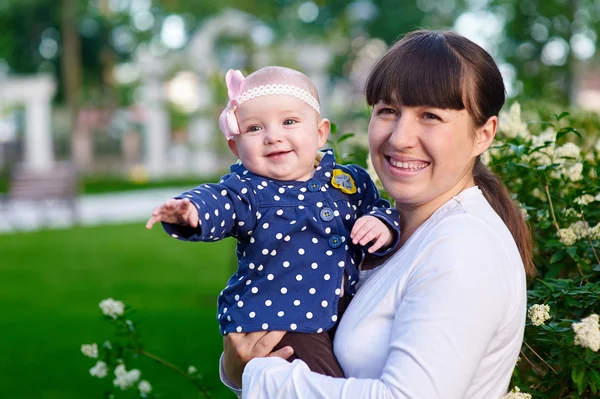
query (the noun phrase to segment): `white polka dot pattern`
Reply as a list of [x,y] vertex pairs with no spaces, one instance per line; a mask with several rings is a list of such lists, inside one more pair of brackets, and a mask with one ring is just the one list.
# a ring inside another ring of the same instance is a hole
[[[165,224],[165,230],[176,239],[194,241],[212,241],[230,237],[237,238],[238,271],[230,279],[218,298],[218,319],[222,334],[238,331],[284,330],[312,333],[329,330],[337,320],[337,310],[334,306],[341,292],[340,288],[344,271],[349,275],[344,289],[345,293],[352,294],[358,277],[356,267],[362,256],[361,248],[352,246],[349,235],[356,218],[374,211],[376,217],[395,229],[398,238],[397,211],[390,209],[386,201],[374,196],[377,190],[365,171],[355,166],[334,166],[344,173],[351,175],[357,187],[363,188],[360,193],[349,195],[331,185],[335,159],[331,153],[323,157],[312,178],[305,182],[280,182],[249,173],[242,164],[232,165],[232,173],[223,177],[220,184],[204,184],[183,194],[199,209],[203,223],[198,229],[184,228],[174,225]],[[337,240],[333,245],[331,239],[335,235]]]

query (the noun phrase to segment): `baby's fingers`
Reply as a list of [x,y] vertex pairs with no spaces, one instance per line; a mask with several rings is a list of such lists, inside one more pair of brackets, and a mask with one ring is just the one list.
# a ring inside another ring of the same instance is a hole
[[368,250],[369,253],[373,253],[375,252],[384,246],[388,240],[388,238],[385,233],[380,233],[377,237],[376,241],[373,244]]
[[157,216],[159,215],[154,215],[154,211],[153,214],[147,222],[145,227],[149,230],[151,229],[153,225],[160,221],[160,217]]

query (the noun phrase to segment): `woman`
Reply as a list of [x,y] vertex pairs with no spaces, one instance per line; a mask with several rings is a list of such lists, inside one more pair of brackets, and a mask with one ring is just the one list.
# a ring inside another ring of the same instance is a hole
[[492,143],[498,124],[498,114],[504,102],[504,88],[501,75],[489,54],[469,40],[454,33],[420,31],[409,34],[391,48],[374,67],[366,86],[367,101],[373,109],[369,126],[369,146],[374,167],[387,192],[395,199],[401,220],[401,247],[394,255],[372,270],[363,270],[361,286],[341,320],[334,341],[334,352],[348,379],[336,379],[312,373],[301,360],[290,363],[283,360],[292,350],[285,348],[265,358],[281,337],[282,333],[231,334],[225,341],[223,380],[237,382],[243,369],[243,398],[500,398],[505,394],[521,346],[526,312],[526,274],[535,274],[531,259],[531,237],[521,214],[503,185],[480,161],[480,156]]

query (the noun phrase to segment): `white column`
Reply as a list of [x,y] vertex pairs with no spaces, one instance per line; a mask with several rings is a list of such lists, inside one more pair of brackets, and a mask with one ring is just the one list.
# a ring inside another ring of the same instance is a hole
[[302,70],[311,80],[315,85],[319,94],[322,115],[326,116],[328,111],[330,94],[329,89],[330,84],[329,79],[328,69],[332,59],[331,53],[325,45],[313,43],[303,43],[298,46],[296,50],[297,57],[296,60]]
[[28,102],[26,106],[26,120],[25,124],[26,130],[24,146],[25,150],[24,158],[25,166],[40,170],[50,168],[54,162],[51,126],[51,110],[49,101],[42,99],[33,99]]
[[9,103],[25,103],[26,111],[24,146],[24,161],[27,167],[38,169],[46,169],[52,167],[54,160],[52,133],[52,119],[51,102],[56,90],[56,83],[51,75],[39,75],[34,77],[12,78],[0,81],[0,102]]
[[141,104],[144,110],[144,161],[148,172],[151,176],[156,177],[165,175],[167,171],[167,153],[169,149],[170,137],[170,121],[169,116],[166,110],[163,82],[166,68],[162,61],[153,56],[149,48],[139,46],[136,55],[136,64],[139,68],[141,73],[142,87],[142,99]]
[[145,161],[148,172],[152,176],[161,176],[165,174],[167,166],[166,164],[167,152],[169,148],[170,121],[164,104],[162,81],[155,79],[151,79],[144,82],[145,108],[145,135],[146,142]]

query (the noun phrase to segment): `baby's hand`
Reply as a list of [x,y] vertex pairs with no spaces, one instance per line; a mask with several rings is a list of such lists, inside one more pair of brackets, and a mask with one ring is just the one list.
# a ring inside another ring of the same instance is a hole
[[375,241],[368,250],[369,253],[373,253],[383,247],[391,245],[393,237],[392,238],[392,233],[386,224],[385,224],[379,219],[375,217],[366,215],[359,218],[354,225],[350,235],[353,243],[363,246],[367,245],[370,242]]
[[146,228],[151,229],[154,224],[160,221],[163,222],[184,225],[188,225],[194,228],[198,226],[199,220],[198,211],[188,198],[182,199],[169,199],[159,207],[155,208],[150,219],[146,222]]

